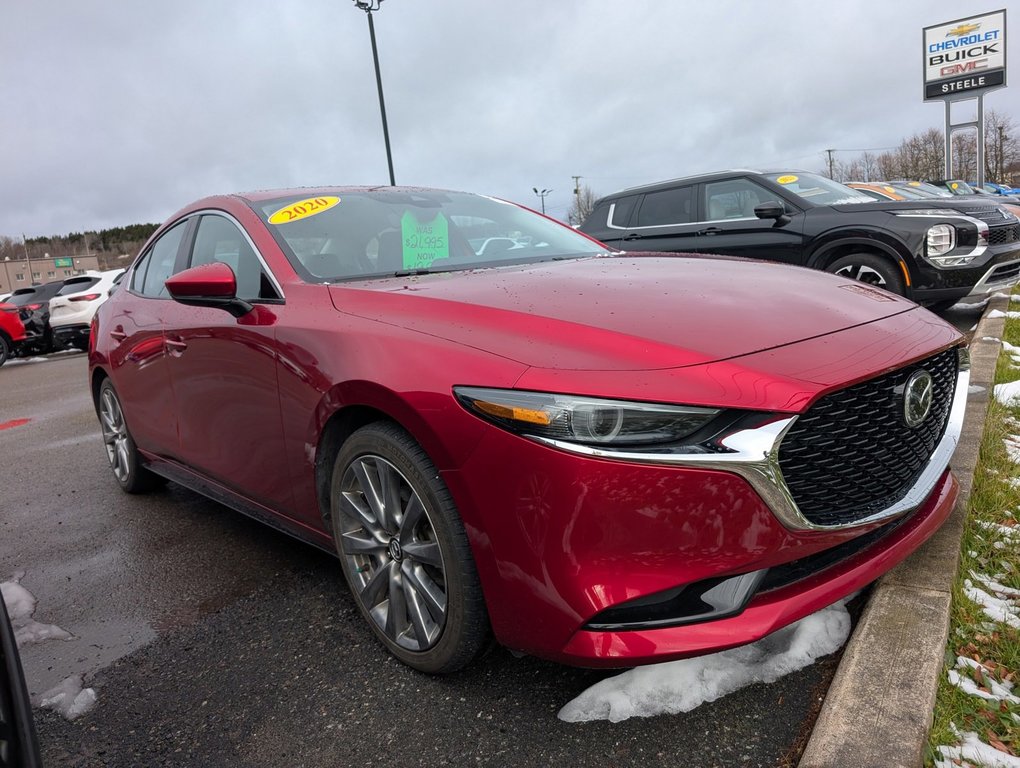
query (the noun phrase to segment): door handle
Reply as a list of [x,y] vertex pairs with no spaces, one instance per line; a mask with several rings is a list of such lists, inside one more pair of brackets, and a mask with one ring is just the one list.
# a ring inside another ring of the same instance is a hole
[[126,339],[127,335],[119,325],[118,327],[114,329],[109,332],[110,337],[119,342]]
[[629,233],[622,238],[625,241],[632,241],[640,239],[642,235],[635,233]]
[[698,232],[697,234],[700,235],[712,236],[723,232],[722,228],[714,227],[709,227]]

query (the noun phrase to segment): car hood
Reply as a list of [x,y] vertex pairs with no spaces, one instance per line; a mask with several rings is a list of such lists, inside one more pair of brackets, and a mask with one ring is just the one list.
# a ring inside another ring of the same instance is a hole
[[642,370],[693,365],[740,356],[828,334],[917,308],[912,302],[854,281],[803,268],[723,257],[687,255],[631,255],[577,259],[520,266],[346,283],[329,287],[334,306],[342,312],[442,338],[537,367],[582,370]]

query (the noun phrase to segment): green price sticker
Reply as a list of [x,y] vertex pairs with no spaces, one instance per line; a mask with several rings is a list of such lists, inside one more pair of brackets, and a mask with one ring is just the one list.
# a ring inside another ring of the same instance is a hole
[[414,213],[406,211],[401,220],[403,265],[404,270],[427,269],[435,260],[449,257],[448,222],[440,211],[431,220],[423,222],[418,220]]

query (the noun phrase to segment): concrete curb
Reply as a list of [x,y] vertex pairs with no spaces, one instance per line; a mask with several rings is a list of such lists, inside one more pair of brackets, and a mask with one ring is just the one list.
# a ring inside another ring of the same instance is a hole
[[1001,338],[1005,318],[989,319],[987,309],[1008,307],[1009,299],[992,298],[976,329],[970,346],[972,365],[970,385],[983,388],[970,394],[961,437],[951,464],[962,491],[948,520],[937,533],[907,560],[880,579],[849,642],[799,764],[799,768],[894,768],[917,768],[922,765],[948,636],[951,586],[958,567],[961,540],[1000,344],[982,340],[986,337]]

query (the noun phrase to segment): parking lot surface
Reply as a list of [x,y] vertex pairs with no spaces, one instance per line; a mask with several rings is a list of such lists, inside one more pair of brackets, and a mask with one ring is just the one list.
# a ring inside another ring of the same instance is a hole
[[556,711],[585,688],[612,673],[570,668],[494,649],[464,673],[433,679],[403,667],[384,651],[358,617],[334,559],[173,484],[150,496],[129,497],[119,490],[110,473],[87,388],[84,354],[5,366],[0,375],[0,428],[0,455],[5,457],[0,503],[0,582],[23,570],[21,584],[38,599],[34,620],[61,627],[74,637],[26,645],[21,650],[32,697],[79,673],[99,697],[95,709],[71,722],[50,711],[35,710],[46,766],[97,766],[578,765],[782,766],[795,764],[838,659],[832,657],[772,684],[752,686],[684,715],[579,724],[558,721]]

